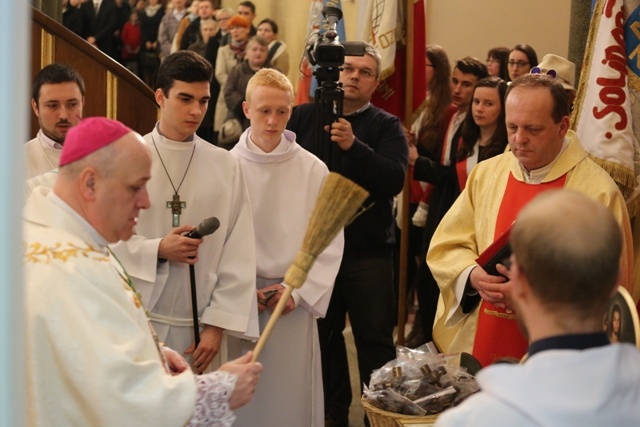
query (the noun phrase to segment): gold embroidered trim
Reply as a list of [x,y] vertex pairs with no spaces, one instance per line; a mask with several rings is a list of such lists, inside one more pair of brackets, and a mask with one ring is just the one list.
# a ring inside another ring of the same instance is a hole
[[484,313],[487,315],[505,319],[512,320],[516,318],[515,314],[512,314],[504,313],[494,310],[484,309]]
[[83,257],[102,262],[107,262],[109,258],[106,254],[97,250],[92,245],[80,246],[70,243],[63,244],[59,242],[52,246],[46,245],[36,242],[27,245],[24,254],[25,262],[38,263],[49,263],[53,260],[60,260],[65,263],[71,258],[78,258]]

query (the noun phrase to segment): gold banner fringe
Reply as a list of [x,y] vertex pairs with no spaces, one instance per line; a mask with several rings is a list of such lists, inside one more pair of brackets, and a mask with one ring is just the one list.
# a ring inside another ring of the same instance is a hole
[[[583,60],[583,68],[580,75],[576,98],[574,101],[574,109],[571,116],[570,124],[570,128],[575,131],[580,117],[587,88],[587,81],[591,71],[591,66],[593,58],[593,53],[597,35],[599,29],[600,19],[595,20],[592,18],[590,23],[590,27],[585,50],[586,54]],[[604,2],[597,2],[592,15],[593,16],[601,17]]]
[[629,214],[629,218],[634,218],[640,211],[640,197],[637,197],[631,201],[627,202],[627,207]]
[[[633,193],[636,185],[636,178],[633,172],[617,163],[601,159],[589,153],[590,158],[609,174],[618,186],[625,200]],[[627,202],[627,206],[630,217],[634,217],[639,211],[640,205],[640,197],[636,197],[633,201]]]
[[640,77],[628,69],[629,70],[628,77],[628,84],[629,88],[635,92],[640,92]]

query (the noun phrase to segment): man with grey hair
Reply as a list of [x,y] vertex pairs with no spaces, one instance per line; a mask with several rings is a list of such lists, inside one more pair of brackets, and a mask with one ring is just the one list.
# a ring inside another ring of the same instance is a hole
[[24,260],[25,281],[26,343],[25,359],[29,410],[29,425],[172,426],[231,426],[235,417],[232,410],[247,403],[253,395],[262,366],[258,363],[250,363],[250,354],[224,365],[217,372],[195,377],[183,356],[159,343],[137,290],[125,269],[107,245],[133,236],[139,213],[150,206],[147,184],[150,179],[152,156],[142,137],[117,121],[94,116],[84,120],[68,132],[60,159],[60,169],[53,190],[41,187],[34,189],[25,207]]
[[344,91],[343,116],[322,123],[322,129],[316,127],[316,116],[333,116],[335,111],[315,111],[314,103],[295,107],[287,127],[296,133],[298,142],[325,162],[330,170],[342,174],[367,190],[371,195],[365,203],[369,208],[345,228],[345,245],[343,258],[325,319],[318,320],[322,356],[326,426],[347,426],[351,394],[346,351],[343,332],[348,314],[356,345],[361,384],[368,384],[371,372],[395,357],[393,334],[396,310],[393,281],[394,222],[392,209],[393,198],[402,189],[407,165],[408,145],[400,120],[370,103],[371,98],[379,83],[381,57],[373,46],[366,44],[365,56],[347,56],[338,76]]
[[223,46],[228,44],[230,39],[230,33],[228,29],[228,22],[234,15],[233,9],[226,7],[217,10],[215,14],[215,19],[218,24],[219,30],[215,37],[219,40],[219,45]]
[[482,370],[476,376],[482,390],[455,408],[444,412],[435,425],[439,427],[472,426],[548,426],[555,425],[592,427],[606,425],[628,427],[640,425],[640,352],[631,344],[610,345],[606,333],[602,331],[602,321],[608,299],[618,284],[620,268],[619,260],[623,245],[621,230],[612,212],[593,199],[578,192],[567,190],[551,190],[536,197],[519,214],[511,234],[512,257],[508,273],[513,289],[511,295],[519,323],[529,342],[527,359],[520,365],[498,364]]
[[528,74],[513,81],[507,91],[505,104],[506,122],[510,151],[481,163],[471,172],[464,190],[442,220],[433,237],[426,259],[441,291],[433,336],[436,343],[443,352],[472,352],[484,367],[502,358],[521,358],[526,352],[527,342],[519,330],[510,297],[513,286],[507,277],[506,267],[498,263],[497,272],[492,272],[477,258],[509,229],[519,211],[537,194],[551,189],[566,188],[581,192],[596,200],[613,212],[624,233],[624,247],[621,258],[621,284],[633,290],[633,260],[631,230],[625,201],[615,183],[607,173],[589,158],[574,132],[569,130],[566,93],[560,83],[545,76]]

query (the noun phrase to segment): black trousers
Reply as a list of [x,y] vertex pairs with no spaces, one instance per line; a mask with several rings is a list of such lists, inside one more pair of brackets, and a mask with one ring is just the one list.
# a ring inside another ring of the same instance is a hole
[[364,382],[368,385],[372,371],[381,367],[387,362],[395,358],[395,348],[393,338],[396,307],[393,283],[393,259],[343,258],[326,316],[318,321],[320,345],[321,349],[324,390],[325,414],[340,419],[347,417],[352,398],[346,349],[343,332],[348,314],[356,346],[361,388]]

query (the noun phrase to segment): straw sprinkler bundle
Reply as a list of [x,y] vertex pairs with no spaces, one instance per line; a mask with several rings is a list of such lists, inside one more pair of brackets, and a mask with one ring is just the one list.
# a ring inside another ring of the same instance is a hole
[[353,182],[336,173],[330,173],[324,182],[312,213],[301,248],[285,275],[284,280],[286,289],[275,308],[253,352],[253,361],[257,360],[270,334],[294,288],[301,288],[316,258],[329,244],[341,229],[354,219],[363,203],[368,196],[368,192]]

